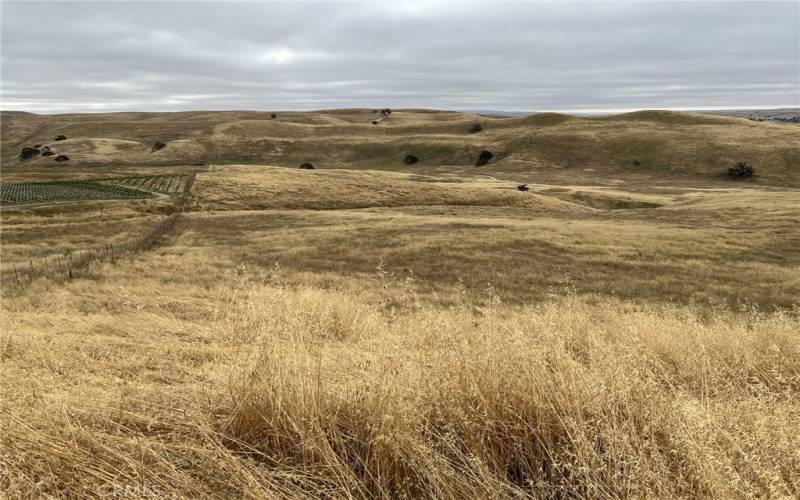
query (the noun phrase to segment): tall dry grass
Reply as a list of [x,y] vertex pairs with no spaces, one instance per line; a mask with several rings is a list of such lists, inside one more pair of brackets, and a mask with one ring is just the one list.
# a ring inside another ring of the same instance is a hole
[[308,491],[336,496],[466,498],[528,495],[536,497],[752,497],[766,495],[790,497],[800,494],[800,441],[795,432],[800,426],[800,341],[797,316],[744,311],[735,317],[721,311],[700,315],[685,309],[635,307],[612,301],[592,305],[572,297],[517,311],[497,306],[478,313],[465,307],[449,311],[423,309],[402,315],[311,290],[296,292],[271,288],[255,291],[241,317],[249,326],[229,331],[255,346],[247,362],[232,378],[230,399],[222,408],[221,431],[245,444],[252,456],[308,476]]
[[[141,373],[120,374],[112,365],[118,349],[101,344],[91,334],[114,317],[75,332],[81,345],[62,344],[50,334],[36,334],[33,305],[18,308],[4,324],[0,353],[6,367],[2,403],[2,489],[8,497],[156,496],[190,498],[224,497],[491,498],[507,497],[666,498],[796,497],[800,491],[800,403],[800,321],[798,311],[702,310],[673,306],[637,306],[611,299],[592,303],[571,294],[535,306],[509,307],[498,303],[479,309],[467,304],[443,310],[416,298],[413,287],[395,283],[383,272],[384,286],[363,296],[343,291],[287,287],[278,270],[255,281],[240,275],[222,288],[203,315],[188,320],[170,311],[137,306],[143,324],[125,329],[125,358],[142,359]],[[128,380],[121,385],[85,382],[96,371]]]

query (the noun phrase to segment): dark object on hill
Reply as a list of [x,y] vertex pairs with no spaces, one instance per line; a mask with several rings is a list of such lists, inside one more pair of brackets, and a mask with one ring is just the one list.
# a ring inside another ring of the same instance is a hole
[[278,116],[274,113],[273,113],[270,115],[271,119],[276,119],[277,117]]
[[417,163],[420,159],[414,155],[405,155],[404,161],[404,165],[411,165]]
[[372,125],[378,125],[378,122],[376,121],[372,121]]
[[750,165],[744,162],[738,162],[732,167],[727,170],[727,176],[735,178],[743,178],[752,177],[754,174],[754,168]]
[[493,156],[492,152],[488,150],[482,150],[479,154],[475,166],[478,167],[486,165],[490,161]]
[[391,110],[388,108],[383,108],[385,109],[381,109],[380,112],[381,116],[387,116],[391,114]]
[[529,191],[527,184],[520,184],[522,185],[518,185],[517,188],[520,191]]
[[56,162],[61,162],[68,161],[69,159],[69,157],[65,155],[57,155],[55,159]]
[[309,162],[304,162],[298,167],[301,169],[314,169],[315,167]]
[[62,135],[57,135],[54,139],[55,141],[59,141],[66,140],[67,138],[65,135],[61,134]]
[[[42,145],[41,144],[37,144],[33,146],[32,147],[36,149],[42,148],[41,147]],[[48,149],[50,148],[45,148]]]
[[633,165],[638,167],[639,166],[641,165],[641,162],[637,160],[634,160],[633,163]]
[[55,155],[55,153],[51,151],[47,150],[49,151],[43,151],[42,154],[43,158],[45,156],[51,156]]
[[468,129],[468,133],[478,133],[482,131],[482,125],[479,123],[475,123]]
[[24,161],[34,157],[40,154],[39,149],[31,147],[23,147],[19,156],[20,161]]
[[155,142],[151,149],[151,152],[154,152],[164,148],[165,146],[166,148],[166,144],[161,142]]

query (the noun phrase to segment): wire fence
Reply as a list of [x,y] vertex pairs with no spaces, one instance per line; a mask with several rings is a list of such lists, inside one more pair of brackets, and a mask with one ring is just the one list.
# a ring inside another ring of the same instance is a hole
[[102,263],[114,263],[126,259],[132,259],[135,254],[153,247],[159,240],[163,236],[173,229],[178,221],[183,215],[186,203],[197,174],[192,174],[187,182],[175,205],[174,211],[151,228],[143,235],[133,240],[120,244],[107,244],[77,250],[44,258],[31,259],[26,263],[13,263],[10,269],[3,270],[2,280],[5,284],[9,282],[18,286],[23,286],[43,277],[55,279],[73,279],[81,270],[89,270],[94,265],[98,265]]

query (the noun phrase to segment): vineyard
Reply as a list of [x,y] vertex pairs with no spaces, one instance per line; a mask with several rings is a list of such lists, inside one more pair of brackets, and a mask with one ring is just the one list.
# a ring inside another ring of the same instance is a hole
[[[13,279],[13,284],[22,285],[43,276],[72,279],[80,269],[86,269],[95,263],[114,262],[118,259],[128,257],[132,259],[134,254],[152,247],[160,237],[170,231],[182,215],[197,174],[185,175],[140,177],[151,181],[146,185],[173,190],[181,187],[173,207],[173,212],[140,237],[123,243],[108,243],[39,259],[30,259],[27,266],[12,264],[13,272],[6,270],[0,278],[0,283]],[[50,201],[96,199],[143,198],[152,197],[152,193],[121,186],[107,184],[111,179],[106,179],[99,181],[84,181],[2,184],[2,203],[26,203]],[[102,193],[109,195],[104,198],[96,194]],[[123,178],[122,180],[136,179],[140,178]]]
[[95,181],[51,181],[53,182],[29,183],[0,184],[0,203],[8,205],[13,204],[41,203],[67,201],[149,198],[153,196],[151,193],[122,185],[118,185]]
[[166,194],[174,194],[183,192],[189,179],[190,175],[152,175],[150,176],[140,176],[110,179],[101,182],[105,184]]
[[92,200],[150,198],[156,193],[163,194],[177,194],[185,192],[190,175],[150,175],[85,181],[55,181],[35,183],[22,183],[2,184],[0,191],[0,203],[8,205],[18,204]]

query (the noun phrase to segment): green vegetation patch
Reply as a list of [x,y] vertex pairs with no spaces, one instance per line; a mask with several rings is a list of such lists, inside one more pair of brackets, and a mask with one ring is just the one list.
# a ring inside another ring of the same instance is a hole
[[0,185],[0,203],[7,205],[69,201],[82,201],[112,199],[125,199],[148,198],[153,197],[152,193],[117,185],[108,184],[96,181],[87,181],[56,181],[32,183],[16,183]]

